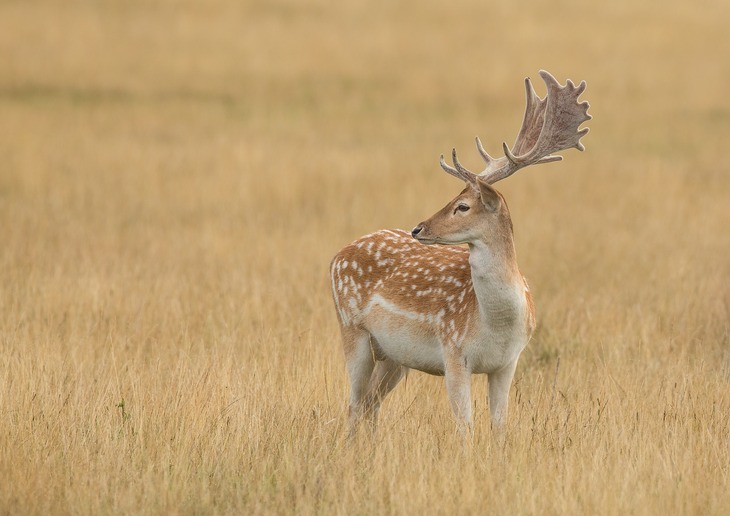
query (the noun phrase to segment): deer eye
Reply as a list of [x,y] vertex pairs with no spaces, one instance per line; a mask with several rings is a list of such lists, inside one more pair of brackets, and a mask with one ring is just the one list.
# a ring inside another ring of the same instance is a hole
[[463,212],[465,212],[469,210],[471,208],[467,204],[461,203],[457,206],[456,210]]

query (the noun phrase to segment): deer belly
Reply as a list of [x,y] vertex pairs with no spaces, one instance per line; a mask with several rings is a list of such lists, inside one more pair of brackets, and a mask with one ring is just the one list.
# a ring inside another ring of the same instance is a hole
[[378,355],[386,357],[404,366],[431,374],[438,375],[444,375],[444,362],[441,344],[427,324],[412,317],[382,313],[378,314],[382,310],[374,309],[369,315],[366,327],[375,340],[378,348]]

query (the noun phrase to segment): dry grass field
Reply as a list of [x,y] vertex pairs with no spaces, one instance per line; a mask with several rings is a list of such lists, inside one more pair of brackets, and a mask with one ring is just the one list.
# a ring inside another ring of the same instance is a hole
[[[730,514],[730,167],[725,155],[730,139],[729,8],[725,0],[576,2],[572,0],[409,2],[294,0],[2,0],[0,4],[0,514],[312,514]],[[560,79],[587,80],[592,117],[585,153],[566,151],[564,162],[525,170],[497,185],[509,202],[514,221],[518,259],[535,296],[539,327],[514,377],[508,439],[498,447],[490,431],[485,376],[474,377],[475,442],[465,446],[457,434],[442,379],[413,371],[384,404],[378,436],[345,443],[347,381],[326,270],[336,250],[362,234],[386,227],[412,228],[458,193],[462,184],[439,170],[438,156],[455,146],[467,167],[481,165],[472,140],[476,134],[494,154],[517,134],[524,104],[522,79],[529,75],[542,96],[541,67]]]

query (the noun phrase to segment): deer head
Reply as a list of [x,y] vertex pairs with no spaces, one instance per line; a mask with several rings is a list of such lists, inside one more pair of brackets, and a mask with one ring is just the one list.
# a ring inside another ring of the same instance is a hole
[[589,132],[589,128],[577,129],[581,124],[592,117],[586,113],[590,105],[586,101],[579,103],[577,99],[585,89],[586,84],[584,80],[576,87],[569,79],[564,87],[550,74],[542,69],[540,74],[547,86],[547,96],[542,99],[537,96],[529,78],[525,78],[526,98],[526,107],[522,125],[512,150],[503,142],[504,157],[494,158],[485,151],[478,136],[476,140],[477,150],[486,163],[485,169],[478,174],[471,172],[460,163],[455,149],[451,150],[453,166],[448,165],[441,154],[440,164],[444,171],[466,182],[467,186],[459,195],[433,216],[413,229],[412,235],[424,244],[451,244],[468,243],[500,228],[499,236],[503,236],[504,228],[508,228],[511,235],[511,224],[506,204],[502,196],[492,188],[492,184],[513,174],[519,169],[532,165],[562,160],[561,156],[551,154],[570,148],[585,149],[579,139]]
[[511,220],[507,206],[501,194],[482,180],[476,180],[473,184],[469,183],[461,193],[430,218],[416,226],[411,233],[422,244],[457,244],[470,243],[476,240],[485,239],[492,241],[496,238],[511,237]]

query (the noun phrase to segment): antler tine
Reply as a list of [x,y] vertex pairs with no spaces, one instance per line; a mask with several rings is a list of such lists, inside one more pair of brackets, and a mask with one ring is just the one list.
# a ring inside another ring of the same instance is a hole
[[[520,167],[520,168],[530,164],[541,164],[563,160],[563,157],[558,155],[548,155],[540,158],[536,161],[529,163],[523,158],[514,155],[510,150],[506,143],[503,143],[503,148],[505,155],[510,162],[514,165]],[[584,150],[583,148],[578,150]]]
[[525,80],[525,90],[526,104],[525,111],[521,128],[518,134],[513,147],[515,153],[519,155],[532,148],[538,139],[544,122],[544,114],[547,107],[547,99],[541,99],[536,93],[528,76]]
[[457,157],[456,149],[454,148],[452,151],[452,160],[457,170],[466,178],[471,182],[475,182],[471,179],[476,177],[476,174],[475,174],[464,167],[459,161]]
[[506,142],[503,142],[503,151],[508,160],[514,165],[518,165],[519,163],[519,158],[513,155],[513,154],[510,150]]
[[440,165],[444,171],[458,178],[462,178],[461,177],[458,171],[454,168],[446,163],[443,154],[442,155],[441,153],[439,163],[440,161]]
[[541,164],[559,161],[563,161],[563,157],[559,155],[549,155],[542,158],[535,162],[535,164]]
[[[462,180],[466,182],[473,182],[471,177],[469,175],[471,173],[458,163],[458,160],[454,160],[455,162],[456,168],[451,166],[446,163],[443,154],[440,157],[440,164],[443,170],[457,178]],[[452,157],[455,152],[455,149],[452,153]]]
[[448,165],[445,161],[443,154],[440,157],[440,164],[444,171],[464,181],[472,184],[476,184],[476,174],[475,174],[464,167],[458,160],[455,148],[452,151],[452,160],[454,164],[454,167]]
[[488,154],[484,148],[478,136],[475,137],[476,145],[478,151],[482,157],[488,167],[496,161],[493,157]]

